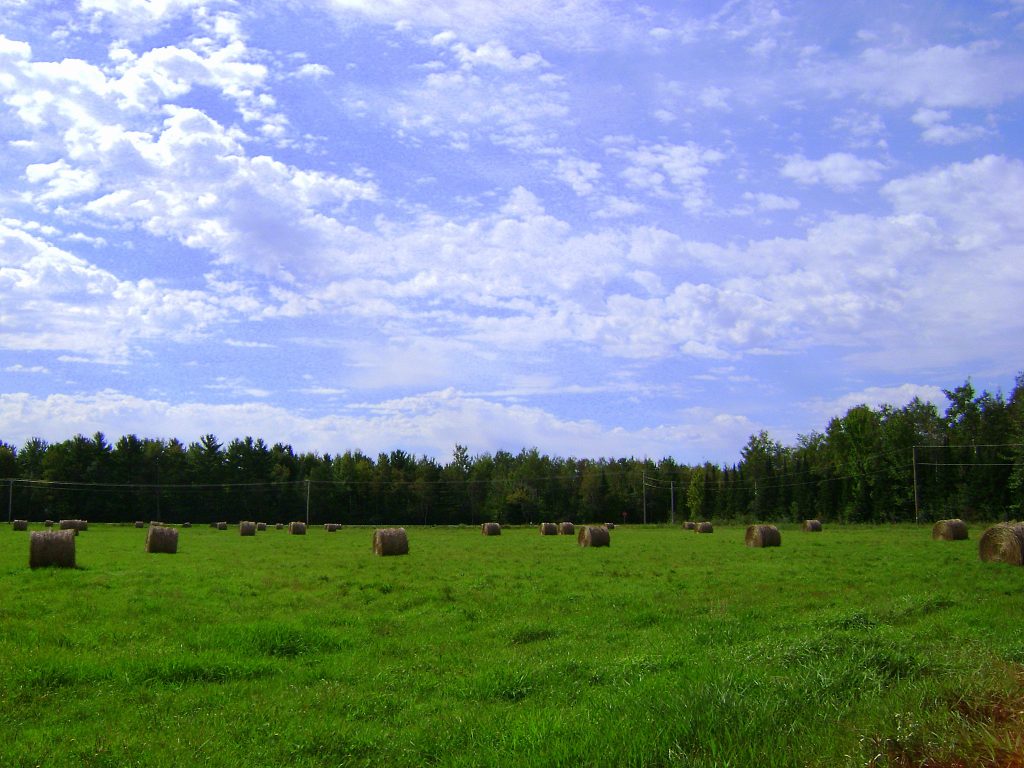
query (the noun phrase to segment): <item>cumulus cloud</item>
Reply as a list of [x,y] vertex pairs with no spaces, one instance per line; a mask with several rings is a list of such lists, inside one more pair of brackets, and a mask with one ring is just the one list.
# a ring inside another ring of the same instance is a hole
[[881,179],[886,166],[880,161],[858,157],[848,153],[836,152],[815,161],[798,154],[788,157],[781,169],[782,175],[804,185],[824,184],[838,191],[852,191],[865,184]]

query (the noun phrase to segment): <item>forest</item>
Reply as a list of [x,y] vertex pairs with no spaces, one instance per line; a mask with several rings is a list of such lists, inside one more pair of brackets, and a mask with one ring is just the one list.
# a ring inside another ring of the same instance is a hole
[[1024,375],[1020,373],[1010,394],[977,392],[969,379],[961,386],[946,391],[946,410],[916,398],[902,407],[858,405],[831,419],[823,431],[799,436],[795,445],[784,446],[764,431],[750,437],[735,464],[684,466],[671,459],[551,457],[534,448],[473,455],[460,443],[446,463],[398,449],[372,457],[354,449],[337,455],[294,451],[291,446],[248,436],[224,443],[210,433],[193,442],[126,435],[111,444],[102,433],[50,443],[35,437],[18,447],[0,440],[0,483],[6,486],[7,517],[33,520],[79,518],[100,522],[253,520],[273,522],[308,519],[312,523],[454,525],[496,521],[511,525],[549,520],[649,523],[704,519],[726,522],[820,520],[834,522],[895,522],[960,517],[970,521],[1020,518],[1024,504]]

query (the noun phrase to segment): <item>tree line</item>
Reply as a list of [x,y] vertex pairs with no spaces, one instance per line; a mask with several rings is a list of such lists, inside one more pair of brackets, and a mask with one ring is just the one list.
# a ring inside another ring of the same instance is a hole
[[794,446],[784,446],[764,431],[751,436],[733,465],[682,465],[669,458],[565,458],[543,454],[536,448],[471,455],[465,445],[456,445],[447,463],[397,450],[371,457],[357,450],[336,454],[294,451],[289,445],[246,436],[224,444],[210,433],[191,443],[126,435],[111,444],[102,433],[51,443],[34,437],[19,448],[0,440],[0,477],[6,487],[8,517],[31,519],[81,518],[101,522],[148,520],[204,522],[245,519],[279,522],[298,520],[360,524],[476,524],[486,521],[517,524],[552,520],[661,523],[686,519],[795,521],[810,518],[840,522],[894,522],[958,517],[982,520],[1020,518],[1024,507],[1024,372],[1009,395],[976,391],[970,381],[945,392],[946,410],[916,398],[902,407],[859,405],[830,420],[824,431],[799,436]]

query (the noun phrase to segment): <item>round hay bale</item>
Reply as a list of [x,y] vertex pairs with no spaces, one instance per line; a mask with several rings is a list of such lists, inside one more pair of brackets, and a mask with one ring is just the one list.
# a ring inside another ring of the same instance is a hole
[[181,527],[184,528],[189,528],[192,526],[191,522],[184,522]]
[[276,523],[275,525],[275,529],[278,530],[282,530],[284,527],[283,523]]
[[257,522],[256,525],[256,530],[259,532],[266,531],[267,529],[267,524],[264,522]]
[[177,529],[169,527],[150,525],[146,535],[145,550],[148,553],[158,553],[177,554],[178,540],[179,535]]
[[554,535],[558,535],[558,527],[555,523],[549,522],[541,523],[539,528],[541,535],[545,536]]
[[216,524],[216,529],[219,530],[227,530],[227,522],[225,521],[218,521]]
[[932,533],[932,539],[948,541],[968,539],[968,530],[966,524],[960,519],[938,520],[933,526]]
[[985,562],[1003,562],[1019,566],[1024,565],[1024,523],[1001,523],[987,529],[982,535],[979,541],[979,558]]
[[820,521],[815,519],[808,519],[803,522],[802,529],[805,532],[822,532],[822,525]]
[[145,525],[144,521],[135,521],[134,523],[134,527],[137,528],[141,528],[145,527]]
[[48,528],[52,528],[54,524],[54,521],[48,519],[44,521],[44,527]]
[[682,524],[682,528],[685,530],[694,530],[698,524],[693,521],[687,521]]
[[606,522],[604,525],[605,528],[610,531],[615,529],[615,523],[611,522]]
[[324,525],[325,531],[329,533],[336,532],[341,529],[341,525],[336,523],[328,523]]
[[697,533],[713,533],[713,527],[711,522],[707,521],[703,521],[696,524],[693,530]]
[[578,545],[581,547],[605,547],[610,546],[610,534],[607,528],[600,526],[581,526],[577,536]]
[[757,525],[751,525],[746,529],[745,542],[747,547],[774,547],[781,546],[781,535],[778,529],[772,525],[761,524]]
[[239,531],[241,536],[256,536],[256,523],[253,521],[240,521],[239,526]]
[[289,533],[296,535],[306,535],[306,523],[299,521],[295,521],[290,523],[289,524]]
[[35,531],[30,534],[30,549],[29,566],[33,569],[41,567],[53,567],[72,568],[76,567],[75,558],[75,537],[78,531],[74,529],[64,529],[55,531]]
[[373,538],[373,550],[375,554],[382,556],[407,555],[409,551],[408,537],[404,528],[389,528],[385,529],[376,529]]
[[60,520],[58,524],[60,530],[71,530],[75,531],[75,535],[77,536],[79,532],[87,529],[87,524],[85,521],[74,519],[67,519],[65,520]]
[[486,522],[481,525],[481,533],[485,536],[496,536],[501,535],[501,525],[496,522]]
[[28,531],[28,520],[13,520],[11,524],[14,531]]
[[558,523],[558,530],[559,534],[564,535],[575,535],[575,527],[573,523],[566,521]]

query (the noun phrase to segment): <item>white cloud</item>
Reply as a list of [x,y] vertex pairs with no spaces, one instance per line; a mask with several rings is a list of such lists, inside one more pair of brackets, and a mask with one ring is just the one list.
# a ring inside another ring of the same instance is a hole
[[818,160],[812,160],[798,154],[788,157],[781,170],[781,174],[803,185],[824,184],[838,191],[852,191],[865,184],[881,179],[886,166],[877,160],[865,159],[848,153],[838,152],[829,154]]
[[610,144],[607,149],[609,154],[622,158],[628,165],[620,174],[629,187],[655,196],[680,198],[685,209],[691,213],[699,213],[710,205],[711,201],[705,180],[711,167],[725,159],[725,155],[718,150],[703,148],[691,142],[684,145],[664,144],[643,144],[633,147]]
[[922,128],[922,138],[929,143],[951,145],[979,139],[987,135],[989,131],[982,126],[968,124],[964,125],[953,125],[947,124],[952,116],[949,111],[921,108],[915,112],[912,118],[913,122]]
[[555,176],[570,186],[578,196],[587,196],[595,190],[595,184],[602,176],[600,164],[573,157],[563,157],[558,160],[555,170]]
[[313,450],[335,453],[357,448],[371,455],[400,448],[445,459],[452,445],[468,442],[472,453],[542,446],[547,454],[566,456],[679,456],[683,449],[696,458],[734,450],[752,430],[752,423],[744,417],[702,408],[682,411],[675,423],[636,429],[601,425],[593,421],[560,418],[544,409],[515,404],[501,404],[448,389],[386,401],[350,405],[342,414],[310,418],[259,401],[225,405],[197,402],[178,403],[145,399],[109,389],[92,394],[37,397],[23,393],[0,394],[0,422],[5,423],[6,439],[18,443],[36,435],[48,440],[62,440],[75,433],[90,434],[100,430],[109,435],[131,434],[187,440],[211,432],[226,440],[249,435],[293,445],[298,451]]
[[123,280],[24,230],[0,222],[0,349],[70,351],[85,359],[113,363],[125,361],[147,341],[164,338],[180,342],[194,339],[212,325],[223,320],[231,314],[217,299],[198,291],[167,289],[148,279],[136,281]]
[[909,403],[916,397],[925,402],[936,404],[941,411],[947,402],[940,386],[905,383],[901,385],[889,386],[874,386],[855,392],[850,392],[828,400],[820,399],[811,400],[803,405],[821,422],[826,422],[833,417],[844,415],[850,409],[860,405],[866,405],[875,409],[887,404],[899,408]]
[[866,49],[855,62],[830,62],[815,76],[818,83],[837,93],[847,93],[851,90],[859,91],[887,106],[916,104],[935,109],[963,107],[992,107],[1024,94],[1024,81],[1019,77],[1024,61],[1018,54],[1003,52],[998,45],[983,41],[961,46],[937,45],[911,50]]
[[768,193],[753,193],[747,192],[743,194],[743,199],[748,201],[754,204],[758,210],[768,211],[796,210],[800,208],[800,201],[795,198]]

